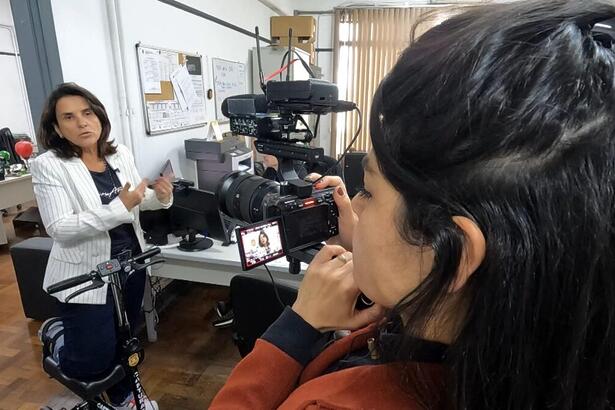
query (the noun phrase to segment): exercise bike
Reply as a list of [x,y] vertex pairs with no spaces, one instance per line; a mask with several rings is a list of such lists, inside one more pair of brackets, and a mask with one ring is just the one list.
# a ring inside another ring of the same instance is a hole
[[[99,380],[85,382],[66,376],[60,368],[57,353],[54,349],[54,345],[58,342],[63,332],[63,325],[60,318],[51,318],[44,323],[39,332],[43,346],[43,368],[48,375],[58,381],[80,397],[83,401],[75,406],[72,410],[115,410],[103,397],[103,393],[108,389],[122,380],[127,374],[131,383],[133,395],[137,410],[145,410],[145,394],[138,371],[138,366],[144,361],[144,352],[137,337],[132,335],[124,305],[123,284],[128,277],[134,272],[165,261],[161,259],[146,263],[142,262],[160,253],[160,248],[155,247],[133,257],[127,252],[115,258],[97,265],[96,269],[88,273],[53,284],[46,289],[50,295],[91,281],[89,286],[80,289],[68,296],[66,302],[75,297],[86,292],[102,287],[106,282],[102,279],[108,276],[115,307],[118,330],[118,345],[121,350],[120,363],[115,366],[108,375]],[[120,276],[121,271],[126,274],[124,281]]]

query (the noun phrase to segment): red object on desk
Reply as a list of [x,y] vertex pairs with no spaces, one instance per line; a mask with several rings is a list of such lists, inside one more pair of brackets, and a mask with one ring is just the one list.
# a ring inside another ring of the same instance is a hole
[[28,141],[22,140],[23,141],[18,141],[15,145],[15,150],[19,156],[25,159],[29,159],[33,152],[33,145],[32,143]]

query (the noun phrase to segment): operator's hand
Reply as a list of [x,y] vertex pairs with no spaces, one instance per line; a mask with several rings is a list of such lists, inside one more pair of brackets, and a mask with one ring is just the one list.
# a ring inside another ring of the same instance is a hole
[[171,197],[173,192],[173,186],[170,181],[168,177],[158,177],[152,186],[152,188],[155,192],[158,200],[161,204],[167,204],[171,201]]
[[263,157],[263,163],[266,169],[267,168],[274,168],[272,169],[278,170],[278,166],[279,166],[278,160],[275,156],[271,155],[264,154]]
[[[346,249],[352,251],[352,239],[354,227],[358,221],[358,217],[352,208],[350,199],[347,193],[344,183],[340,177],[336,176],[324,176],[318,183],[314,185],[314,189],[322,189],[330,187],[336,187],[333,196],[335,202],[338,208],[339,214],[338,225],[339,223],[339,235],[329,239],[327,243],[333,245],[340,245]],[[313,172],[305,178],[313,182],[322,176]]]
[[143,201],[145,194],[145,190],[148,184],[147,179],[143,179],[135,188],[134,190],[130,190],[131,184],[127,182],[118,196],[128,211],[131,211],[134,207],[139,205]]
[[363,327],[380,319],[384,316],[384,310],[380,305],[375,305],[363,310],[356,310],[355,305],[360,292],[354,281],[352,273],[353,268],[352,253],[337,245],[327,245],[315,256],[308,269],[301,284],[296,301],[291,308],[313,327],[322,332],[341,329],[353,330]]

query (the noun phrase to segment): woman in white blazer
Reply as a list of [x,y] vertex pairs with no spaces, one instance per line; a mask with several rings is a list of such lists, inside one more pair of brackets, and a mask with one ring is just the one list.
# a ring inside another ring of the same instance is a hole
[[[111,126],[104,106],[91,92],[73,83],[59,85],[48,98],[40,123],[38,141],[47,151],[31,162],[34,190],[45,228],[54,241],[44,279],[44,288],[65,279],[89,272],[98,264],[124,251],[139,252],[144,248],[144,240],[139,221],[139,211],[166,208],[172,205],[172,186],[168,180],[160,178],[154,182],[152,190],[147,187],[148,182],[140,178],[132,155],[126,147],[109,140]],[[104,376],[116,363],[116,335],[114,309],[110,291],[106,285],[101,288],[86,292],[65,303],[65,298],[80,287],[57,293],[64,326],[64,344],[59,353],[60,366],[67,375],[85,381],[95,380]],[[126,284],[126,308],[131,325],[138,321],[145,283],[145,271],[132,274]],[[108,391],[110,399],[120,408],[131,408],[130,384],[126,380]],[[147,408],[157,409],[157,403],[150,401]]]

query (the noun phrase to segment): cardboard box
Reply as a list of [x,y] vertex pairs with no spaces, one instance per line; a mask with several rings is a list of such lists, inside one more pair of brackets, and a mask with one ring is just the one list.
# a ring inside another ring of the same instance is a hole
[[[295,37],[293,36],[290,40],[292,46],[310,44],[315,44],[314,39],[308,39],[304,37]],[[288,47],[289,40],[289,36],[283,36],[279,37],[272,37],[272,44],[278,46],[284,46]]]
[[[315,42],[307,42],[303,41],[299,38],[292,37],[291,42],[292,47],[296,47],[301,49],[307,52],[310,56],[310,63],[314,65],[315,59]],[[280,37],[277,41],[272,44],[277,47],[288,47],[289,37]]]
[[315,44],[313,43],[309,43],[305,44],[296,44],[295,47],[299,48],[305,51],[310,54],[312,61],[315,56]]
[[[308,43],[306,44],[296,44],[292,47],[295,47],[301,49],[309,54],[309,61],[307,61],[311,64],[315,64],[315,44],[313,43]],[[287,44],[285,48],[284,44],[275,45],[275,44],[271,46],[282,49],[286,49],[288,48]],[[293,58],[296,58],[296,55],[293,55]]]
[[314,39],[316,31],[316,19],[312,16],[273,16],[270,20],[270,34],[271,38],[289,37],[289,28],[292,28],[292,36],[294,37],[308,39]]
[[295,47],[299,48],[307,52],[310,56],[309,63],[314,65],[315,61],[315,55],[316,57],[315,50],[315,43],[309,43],[305,44],[296,44]]

